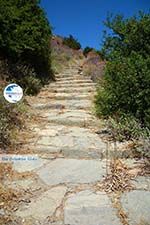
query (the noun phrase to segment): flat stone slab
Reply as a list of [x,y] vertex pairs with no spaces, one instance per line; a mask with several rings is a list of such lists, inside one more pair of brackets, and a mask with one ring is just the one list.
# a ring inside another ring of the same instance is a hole
[[135,190],[128,193],[123,194],[121,198],[121,203],[124,210],[128,217],[129,224],[131,225],[144,224],[144,225],[149,224],[150,220],[150,192],[148,191],[139,190]]
[[97,121],[98,121],[93,115],[88,112],[84,110],[58,110],[54,111],[54,110],[42,114],[42,118],[43,117],[49,122],[56,123],[54,124],[71,125],[75,125],[83,127],[83,126],[85,127],[90,125],[94,126],[97,125]]
[[91,91],[95,91],[95,87],[94,86],[84,85],[86,86],[81,86],[81,87],[78,85],[74,87],[73,85],[71,86],[66,86],[68,87],[64,86],[58,86],[54,85],[56,86],[50,86],[49,92],[56,92],[63,93],[61,92],[72,93],[76,92],[81,93]]
[[61,81],[60,79],[56,81],[58,82],[55,83],[55,85],[73,85],[78,84],[76,85],[83,84],[95,84],[96,85],[96,83],[95,83],[90,79],[85,79],[87,80],[83,79],[74,79],[70,80],[72,79],[68,80],[62,79]]
[[35,192],[43,188],[45,188],[45,186],[40,180],[36,179],[33,178],[35,177],[31,177],[29,178],[16,180],[12,181],[8,181],[8,180],[4,182],[5,186],[8,186],[6,187],[11,188],[18,191],[33,192],[31,191]]
[[43,98],[43,101],[37,102],[32,104],[33,107],[40,110],[44,110],[59,109],[64,109],[62,108],[69,109],[90,109],[92,106],[92,104],[90,100],[74,100],[75,99],[69,100],[60,100],[52,101],[49,103],[47,103]]
[[70,93],[52,93],[47,96],[44,96],[42,95],[38,97],[42,98],[46,98],[46,97],[51,100],[55,99],[58,100],[74,99],[79,99],[77,100],[84,99],[91,99],[92,97],[92,93],[82,94],[83,93],[78,94],[77,92],[77,94],[73,93],[74,94]]
[[6,184],[7,186],[12,188],[15,189],[24,189],[31,188],[33,186],[34,182],[35,181],[30,178],[26,179],[18,180],[11,182],[6,182],[5,186]]
[[140,176],[136,177],[133,181],[132,179],[131,183],[135,188],[136,189],[141,189],[150,191],[150,177],[148,176]]
[[14,161],[13,164],[13,169],[20,173],[27,172],[31,171],[43,166],[46,162],[47,164],[47,160],[39,158],[35,159],[37,160],[29,160],[21,161],[23,160],[18,161]]
[[56,82],[61,81],[61,82],[64,81],[71,81],[74,82],[72,81],[83,80],[84,78],[84,81],[91,81],[90,77],[88,77],[84,76],[84,77],[80,75],[73,75],[71,72],[70,76],[67,76],[66,74],[62,76],[62,73],[61,75],[56,77]]
[[[62,126],[60,130],[58,130],[59,125],[55,127],[53,126],[47,126],[45,130],[43,130],[39,131],[39,135],[40,135],[34,147],[35,149],[42,152],[46,151],[50,153],[55,153],[55,152],[59,153],[61,151],[65,157],[78,158],[88,158],[95,159],[102,158],[103,155],[105,155],[106,149],[106,144],[102,141],[98,135],[94,133],[90,130],[85,128],[75,127],[68,127]],[[45,134],[46,136],[43,135]]]
[[56,159],[42,168],[37,171],[37,173],[42,181],[43,181],[48,185],[54,185],[66,183],[78,184],[79,183],[91,183],[102,180],[102,179],[106,174],[106,168],[105,170],[106,163],[103,161],[91,160],[87,160],[67,159]]
[[45,192],[37,198],[36,199],[32,199],[31,203],[25,208],[21,210],[16,211],[16,216],[23,218],[31,217],[41,221],[42,220],[46,219],[48,216],[52,216],[56,209],[59,207],[66,192],[66,187],[62,186],[60,188],[60,186],[51,189]]
[[89,82],[83,81],[85,82],[79,83],[73,83],[75,82],[71,83],[65,83],[61,82],[63,83],[58,82],[51,84],[50,85],[51,88],[71,88],[69,87],[75,88],[88,87],[95,88],[96,85],[93,83],[91,82],[93,81]]
[[64,221],[65,225],[115,225],[121,225],[119,218],[116,215],[116,211],[112,207],[111,202],[107,195],[103,192],[93,193],[92,191],[86,190],[88,191],[83,191],[76,194],[74,194],[70,197],[68,199],[65,204],[64,213]]

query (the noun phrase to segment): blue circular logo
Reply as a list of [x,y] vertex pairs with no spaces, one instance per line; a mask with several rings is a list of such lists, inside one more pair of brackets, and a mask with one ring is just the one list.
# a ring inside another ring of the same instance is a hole
[[18,85],[14,83],[13,84],[9,84],[9,85],[5,87],[4,92],[4,96],[7,101],[11,103],[15,103],[19,102],[22,98],[23,96],[23,92],[22,88]]

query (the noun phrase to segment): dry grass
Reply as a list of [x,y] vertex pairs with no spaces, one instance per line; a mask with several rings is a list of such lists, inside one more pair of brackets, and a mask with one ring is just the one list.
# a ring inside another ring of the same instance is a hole
[[104,73],[105,62],[98,60],[98,62],[96,61],[95,63],[93,58],[90,59],[85,61],[85,63],[83,65],[83,75],[91,77],[92,80],[96,82],[98,82],[102,77]]
[[132,189],[132,186],[130,185],[131,175],[130,175],[127,167],[119,160],[114,160],[110,162],[110,173],[105,179],[103,183],[103,187],[105,191],[109,193],[114,192],[121,192],[128,191]]
[[4,211],[3,212],[3,215],[1,215],[0,220],[0,225],[3,225],[14,224],[12,223],[13,219],[12,214],[12,210],[14,209],[17,204],[17,199],[18,201],[19,194],[17,191],[7,187],[4,183],[4,181],[11,178],[13,174],[12,169],[10,164],[2,163],[0,165],[0,210]]

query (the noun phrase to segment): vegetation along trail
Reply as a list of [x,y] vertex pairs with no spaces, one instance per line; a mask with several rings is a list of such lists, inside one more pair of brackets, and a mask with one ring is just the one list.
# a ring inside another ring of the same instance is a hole
[[[127,224],[130,220],[135,224],[141,220],[141,217],[148,220],[149,216],[144,204],[149,201],[147,178],[138,176],[129,186],[129,181],[136,173],[138,161],[132,160],[115,160],[113,154],[115,150],[113,142],[107,142],[104,135],[100,135],[104,131],[100,123],[91,110],[95,91],[95,84],[89,77],[82,74],[82,66],[83,60],[79,60],[67,67],[60,73],[56,75],[56,81],[44,87],[36,97],[26,97],[27,100],[36,119],[27,125],[29,131],[27,140],[23,144],[21,152],[27,154],[37,155],[36,160],[31,160],[27,162],[13,162],[13,170],[15,174],[11,180],[7,180],[7,186],[14,189],[20,194],[19,199],[12,211],[13,218],[21,224],[39,224],[46,225],[50,224],[61,225],[59,224],[71,225],[78,224],[87,225],[112,224],[116,225]],[[111,162],[116,163],[115,177],[113,177],[113,170]],[[142,182],[140,188],[137,184],[141,178]],[[123,147],[118,145],[117,148],[120,148],[123,154]],[[124,194],[124,189],[128,189]]]
[[[64,37],[54,34],[49,16],[54,2],[51,1],[46,15],[42,7],[43,1],[0,0],[0,225],[150,225],[150,140],[150,53],[150,17],[149,13],[140,12],[137,16],[128,17],[119,15],[113,16],[109,14],[104,24],[110,31],[105,33],[103,46],[98,50],[88,46],[83,49],[79,41],[71,35]],[[10,83],[15,83],[22,87],[24,94],[22,100],[14,104],[7,101],[3,95],[4,88]],[[79,19],[90,14],[90,20],[96,13],[95,8],[93,16],[89,1],[85,1],[85,5],[89,7],[89,13],[76,4],[81,15]],[[73,15],[68,2],[66,8],[64,0],[64,9]],[[88,42],[86,33],[82,30],[84,41]],[[71,28],[76,29],[81,26],[71,24]],[[85,28],[90,24],[86,21]],[[58,19],[58,10],[55,15]],[[65,26],[60,26],[65,31]],[[62,7],[61,12],[65,12]]]

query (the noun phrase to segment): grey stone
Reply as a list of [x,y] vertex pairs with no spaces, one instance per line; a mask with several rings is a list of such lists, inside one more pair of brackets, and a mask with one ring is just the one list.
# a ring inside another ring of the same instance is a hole
[[23,172],[28,172],[36,169],[43,166],[46,162],[47,164],[47,160],[39,158],[36,159],[38,160],[34,160],[18,161],[14,161],[13,164],[13,169],[17,171],[18,172],[22,173]]
[[31,178],[29,178],[27,179],[17,180],[10,183],[11,182],[7,182],[6,185],[9,186],[14,189],[26,189],[30,187],[31,188],[34,182]]
[[83,84],[95,84],[96,85],[91,79],[87,80],[89,79],[84,80],[86,79],[83,79],[79,78],[81,79],[67,80],[64,79],[60,80],[56,80],[58,81],[54,84],[63,85],[71,85],[78,84],[76,85]]
[[50,87],[52,88],[48,91],[51,93],[57,93],[55,92],[60,93],[72,93],[76,92],[81,93],[87,93],[94,92],[94,87]]
[[94,89],[95,85],[95,84],[90,81],[88,82],[84,81],[80,83],[78,83],[72,82],[71,84],[66,82],[59,82],[52,84],[50,84],[50,87],[59,88],[63,88],[74,87],[72,88],[81,87],[91,87],[92,88],[93,87]]
[[[50,108],[55,107],[55,109],[57,105],[61,105],[62,106],[66,109],[86,109],[86,110],[91,108],[92,106],[92,102],[89,100],[77,100],[71,99],[73,100],[60,100],[52,101],[52,102],[48,104],[44,103],[46,104],[41,104],[41,109],[45,107],[45,108],[52,107]],[[37,108],[36,104],[35,105]]]
[[68,199],[65,204],[64,215],[64,217],[65,225],[94,225],[121,225],[119,218],[116,215],[116,211],[112,207],[111,202],[108,197],[104,192],[93,193],[92,191],[83,191],[79,193],[75,194],[74,194],[70,197]]
[[150,191],[150,177],[148,176],[139,176],[137,177],[133,180],[131,182],[132,185],[134,185],[135,189],[139,189],[148,190]]
[[121,203],[124,210],[128,217],[128,221],[130,225],[145,224],[149,224],[150,220],[150,193],[149,191],[145,191],[135,190],[128,193],[124,193],[121,198]]
[[[83,79],[83,76],[79,75],[75,74],[77,75],[73,75],[72,71],[70,74],[69,72],[69,76],[66,74],[62,74],[57,76],[56,79],[56,80],[61,81],[66,81],[71,80],[71,81],[75,80],[79,80]],[[92,80],[88,77],[84,76],[84,81],[87,81],[85,80],[90,81]]]
[[[46,151],[50,153],[55,152],[53,153],[60,152],[66,157],[79,158],[88,158],[95,159],[102,158],[106,151],[106,145],[99,137],[99,136],[88,129],[84,128],[76,127],[66,127],[64,126],[62,130],[58,132],[59,133],[55,136],[51,135],[51,129],[53,132],[53,127],[49,126],[49,132],[47,127],[47,134],[49,133],[49,135],[50,136],[41,136],[37,142],[35,148],[39,151]],[[43,134],[43,131],[41,131],[41,134]]]
[[54,109],[53,111],[46,113],[46,116],[56,116],[57,114],[61,116],[66,117],[66,116],[68,117],[72,117],[81,118],[81,117],[86,119],[87,118],[91,118],[91,114],[90,113],[85,111],[86,110],[64,110],[61,112],[60,113],[57,109],[54,113]]
[[28,206],[28,207],[22,210],[20,210],[16,211],[16,216],[24,218],[29,217],[35,218],[35,219],[39,220],[43,220],[47,218],[48,216],[52,216],[52,215],[55,211],[57,207],[59,207],[66,192],[66,187],[62,186],[60,186],[51,189],[45,192],[36,199],[32,199],[31,203]]
[[58,135],[58,130],[56,128],[53,128],[49,129],[44,129],[40,130],[39,134],[40,132],[40,136],[44,136],[44,137],[48,136],[53,137],[57,135]]
[[[53,99],[59,100],[74,99],[80,100],[83,99],[91,99],[92,95],[92,93],[85,94],[81,94],[77,93],[79,94],[64,93],[55,93],[57,94],[52,93],[47,97],[52,100]],[[45,99],[45,96],[38,96],[40,97]]]
[[88,112],[84,110],[64,110],[59,112],[58,110],[56,111],[52,110],[54,111],[50,111],[45,113],[44,112],[42,116],[47,119],[47,121],[57,124],[72,125],[72,126],[75,125],[83,127],[83,126],[85,127],[91,125],[93,126],[98,124],[96,123],[98,122],[96,118]]
[[105,163],[104,161],[90,160],[86,160],[66,159],[56,159],[41,169],[38,170],[37,173],[41,179],[42,180],[47,184],[50,185],[54,185],[66,183],[71,183],[75,184],[82,183],[90,183],[98,181],[100,181],[106,173],[105,167]]
[[5,216],[5,212],[4,209],[0,209],[0,216]]

